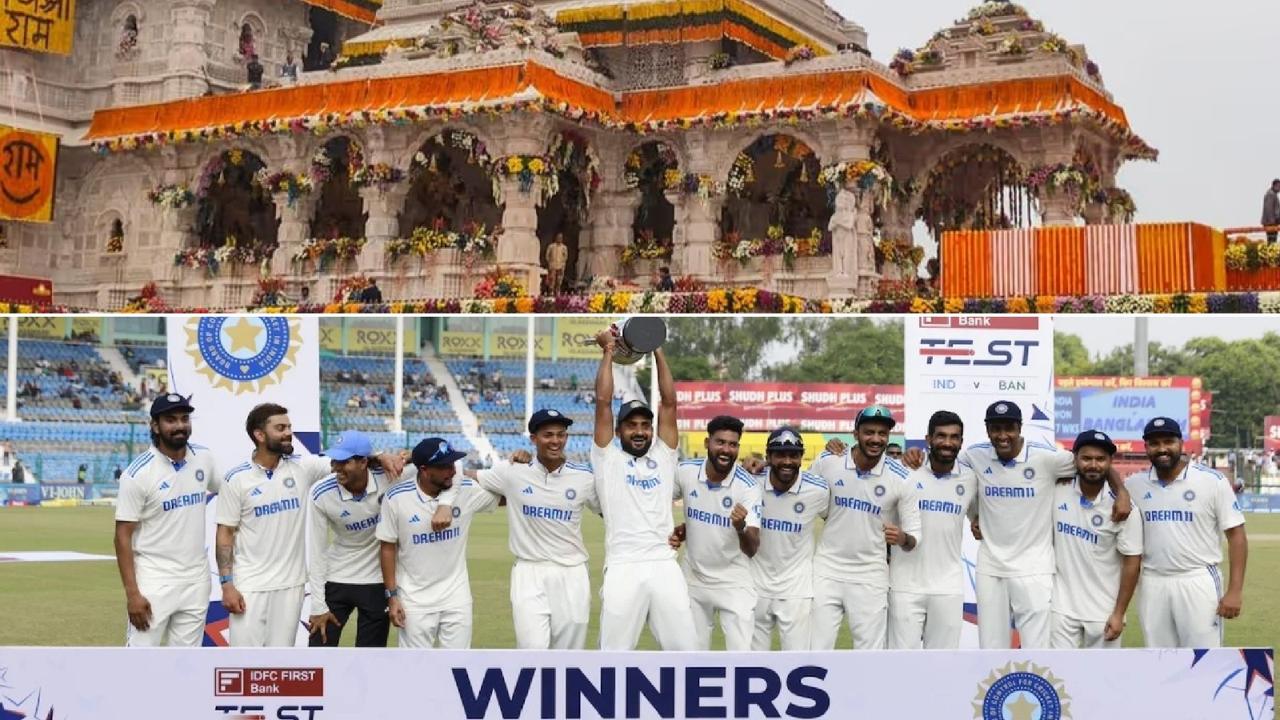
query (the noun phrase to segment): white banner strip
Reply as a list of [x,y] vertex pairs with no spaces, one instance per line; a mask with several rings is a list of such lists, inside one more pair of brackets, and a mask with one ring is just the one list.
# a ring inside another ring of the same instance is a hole
[[854,651],[815,653],[643,653],[330,649],[224,650],[60,648],[0,648],[0,718],[267,718],[281,720],[428,717],[441,720],[460,718],[948,718],[1058,720],[1065,718],[1257,719],[1273,717],[1273,650],[893,651]]

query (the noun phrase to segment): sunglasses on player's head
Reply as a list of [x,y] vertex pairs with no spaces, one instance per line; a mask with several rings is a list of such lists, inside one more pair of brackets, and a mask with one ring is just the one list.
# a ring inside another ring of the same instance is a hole
[[858,419],[884,419],[888,420],[893,418],[889,409],[881,406],[873,406],[862,410],[859,414]]

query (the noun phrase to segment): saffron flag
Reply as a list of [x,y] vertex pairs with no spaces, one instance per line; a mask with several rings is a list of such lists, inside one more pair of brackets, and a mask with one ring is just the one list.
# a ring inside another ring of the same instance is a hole
[[[34,222],[51,222],[53,217],[56,173],[60,138],[56,135],[23,130],[0,125],[0,219]],[[0,38],[5,34],[0,29]]]

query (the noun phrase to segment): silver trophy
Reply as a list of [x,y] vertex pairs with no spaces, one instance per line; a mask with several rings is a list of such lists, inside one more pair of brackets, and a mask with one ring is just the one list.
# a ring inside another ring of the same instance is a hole
[[646,355],[660,348],[667,338],[667,327],[661,318],[649,316],[636,316],[622,319],[610,326],[610,330],[616,340],[613,356],[614,363],[628,365],[634,364]]

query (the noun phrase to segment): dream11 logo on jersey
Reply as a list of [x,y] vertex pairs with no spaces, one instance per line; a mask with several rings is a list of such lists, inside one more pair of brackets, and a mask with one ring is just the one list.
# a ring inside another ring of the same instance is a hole
[[214,668],[214,695],[220,698],[238,698],[234,700],[219,700],[214,709],[223,720],[317,720],[324,709],[324,705],[317,703],[270,704],[258,698],[285,697],[292,699],[303,697],[323,698],[324,693],[323,668]]
[[[918,352],[929,366],[937,364],[948,366],[1002,367],[1026,367],[1030,365],[1033,350],[1041,346],[1040,340],[1011,337],[1006,331],[1037,331],[1041,320],[1036,317],[929,317],[918,319],[923,330],[935,329],[940,331],[934,335],[924,334],[919,340]],[[983,337],[947,337],[955,332],[940,332],[944,330],[978,331]],[[992,331],[988,338],[986,331]]]

